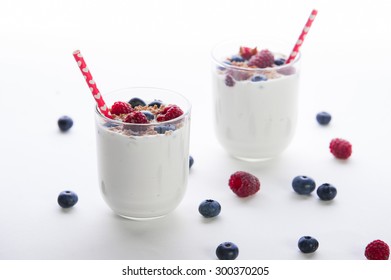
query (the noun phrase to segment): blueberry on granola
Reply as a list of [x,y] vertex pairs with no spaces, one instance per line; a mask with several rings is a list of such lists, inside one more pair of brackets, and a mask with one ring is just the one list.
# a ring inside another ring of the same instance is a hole
[[244,62],[245,60],[245,59],[238,55],[233,55],[230,60],[234,62]]
[[142,110],[144,111],[141,111],[146,117],[148,121],[150,121],[154,119],[155,118],[154,114],[147,110]]
[[132,108],[138,107],[136,106],[146,106],[146,104],[141,98],[135,97],[131,99],[127,102],[132,106]]
[[158,109],[159,107],[160,109],[160,106],[164,103],[160,100],[156,100],[155,98],[155,100],[149,103],[148,106],[152,107],[156,105]]

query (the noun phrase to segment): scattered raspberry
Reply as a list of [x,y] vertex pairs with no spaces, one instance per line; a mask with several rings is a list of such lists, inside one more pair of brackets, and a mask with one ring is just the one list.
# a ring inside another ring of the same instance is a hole
[[129,123],[148,123],[148,119],[147,118],[142,112],[138,111],[133,111],[125,117],[124,122]]
[[366,246],[365,253],[365,257],[369,260],[387,260],[389,259],[390,251],[389,247],[386,243],[381,240],[374,240]]
[[233,76],[227,75],[225,79],[225,83],[227,86],[232,87],[235,85],[235,82],[232,77]]
[[263,68],[272,67],[274,63],[274,56],[272,52],[266,49],[265,49],[263,50],[262,50],[251,58],[248,63],[248,66],[255,66],[259,68]]
[[159,122],[166,121],[177,118],[183,114],[183,112],[180,107],[179,107],[176,105],[170,105],[166,107],[165,107],[161,113],[157,116],[157,121]]
[[346,159],[350,157],[352,153],[352,145],[346,140],[340,138],[336,138],[332,140],[331,141],[329,146],[330,150],[330,151],[336,158],[341,159]]
[[231,175],[229,181],[229,185],[231,189],[234,193],[240,197],[246,197],[254,194],[260,190],[260,183],[259,179],[255,176],[249,173],[242,171],[238,171]]
[[244,47],[240,47],[239,54],[240,52],[240,56],[246,60],[249,60],[252,56],[257,54],[257,52],[258,52],[256,47],[254,48]]
[[118,101],[114,103],[111,108],[111,113],[116,115],[127,114],[131,113],[133,110],[133,109],[130,104],[125,102],[119,101]]

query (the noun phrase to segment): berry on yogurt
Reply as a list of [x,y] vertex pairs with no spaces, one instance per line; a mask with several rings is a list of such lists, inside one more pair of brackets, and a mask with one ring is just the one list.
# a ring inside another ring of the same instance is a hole
[[144,106],[146,105],[145,101],[140,98],[136,97],[135,97],[131,99],[127,102],[134,108],[138,106]]
[[[172,104],[165,104],[163,101],[155,99],[151,101],[147,102],[137,97],[133,97],[128,102],[120,101],[116,101],[109,109],[114,120],[120,121],[127,124],[123,125],[117,124],[110,125],[110,128],[117,131],[127,130],[126,134],[131,135],[132,131],[138,135],[142,135],[165,134],[175,130],[181,127],[181,122],[158,124],[161,122],[169,121],[177,118],[184,114],[182,110],[178,105]],[[152,126],[137,126],[134,124],[152,124]]]

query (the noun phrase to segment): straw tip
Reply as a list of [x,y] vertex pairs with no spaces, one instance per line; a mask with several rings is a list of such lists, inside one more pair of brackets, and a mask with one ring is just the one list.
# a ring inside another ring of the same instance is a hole
[[75,50],[74,52],[73,50],[73,55],[75,55],[80,54],[80,50]]

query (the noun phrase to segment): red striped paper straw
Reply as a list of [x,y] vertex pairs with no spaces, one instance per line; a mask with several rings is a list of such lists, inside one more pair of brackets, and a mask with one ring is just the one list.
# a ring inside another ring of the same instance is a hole
[[301,47],[308,32],[317,14],[317,10],[313,9],[311,13],[295,45],[289,57],[286,62],[286,64],[290,63],[293,59],[294,60],[299,52],[300,48]]
[[98,108],[103,115],[111,119],[113,117],[111,117],[109,109],[105,103],[102,96],[99,91],[93,78],[88,68],[80,51],[78,50],[77,50],[73,52],[73,55],[88,85],[95,100],[97,102]]

